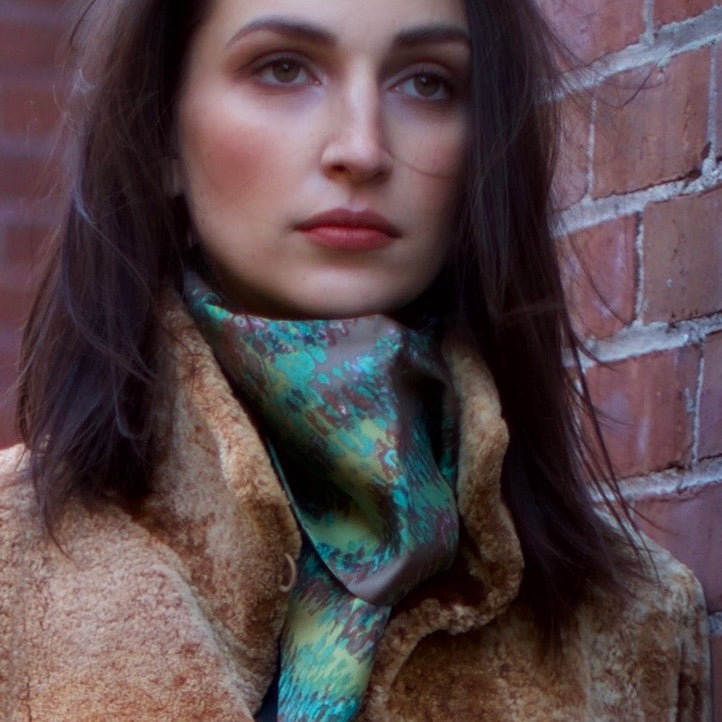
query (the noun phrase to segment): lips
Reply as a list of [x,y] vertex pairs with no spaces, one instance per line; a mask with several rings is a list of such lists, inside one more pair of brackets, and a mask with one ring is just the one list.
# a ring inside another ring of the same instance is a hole
[[375,250],[391,244],[393,240],[401,236],[401,231],[381,215],[369,210],[358,212],[340,208],[313,215],[298,225],[298,230],[304,232],[314,244],[335,250],[350,251],[366,251]]

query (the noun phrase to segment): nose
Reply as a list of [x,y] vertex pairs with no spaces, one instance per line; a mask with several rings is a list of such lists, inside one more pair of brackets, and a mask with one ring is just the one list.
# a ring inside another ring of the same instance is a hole
[[348,81],[329,109],[329,120],[328,139],[323,149],[321,160],[323,171],[328,177],[356,184],[378,181],[388,176],[392,166],[392,157],[385,139],[380,91],[373,77],[357,77]]

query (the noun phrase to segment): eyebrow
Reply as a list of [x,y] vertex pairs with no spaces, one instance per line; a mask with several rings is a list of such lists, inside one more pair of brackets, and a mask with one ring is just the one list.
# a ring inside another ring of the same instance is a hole
[[405,29],[396,35],[393,44],[402,47],[410,47],[427,44],[456,42],[469,46],[470,42],[469,34],[463,27],[450,24],[429,24]]
[[[336,39],[334,35],[323,27],[303,21],[276,16],[265,16],[252,21],[238,30],[228,41],[227,46],[230,46],[249,34],[260,31],[266,31],[290,38],[298,38],[311,43],[332,47],[336,45]],[[431,24],[403,29],[394,38],[392,45],[405,48],[429,44],[436,44],[454,42],[470,45],[469,33],[463,27],[452,24]]]
[[269,31],[283,36],[303,39],[309,42],[332,46],[336,43],[334,36],[328,31],[321,27],[302,21],[273,16],[266,16],[254,20],[240,28],[228,41],[227,46],[233,44],[249,34],[260,31]]

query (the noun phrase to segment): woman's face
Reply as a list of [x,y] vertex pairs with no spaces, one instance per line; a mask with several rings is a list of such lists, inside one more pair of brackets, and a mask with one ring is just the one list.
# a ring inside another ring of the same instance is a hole
[[394,311],[421,295],[442,267],[458,209],[468,131],[466,99],[469,69],[468,29],[462,0],[214,0],[210,15],[192,40],[177,111],[177,133],[181,182],[196,234],[229,299],[256,315],[298,317],[341,317]]

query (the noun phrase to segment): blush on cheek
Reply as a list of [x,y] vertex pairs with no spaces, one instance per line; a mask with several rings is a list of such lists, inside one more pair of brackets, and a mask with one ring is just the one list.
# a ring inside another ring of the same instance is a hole
[[431,162],[435,175],[445,178],[448,186],[450,181],[453,185],[463,175],[464,159],[468,143],[467,131],[463,128],[454,132],[444,139],[439,138]]
[[434,121],[405,110],[394,117],[389,140],[389,145],[394,148],[394,156],[405,167],[421,174],[445,179],[447,183],[458,176],[463,166],[469,135],[468,124],[462,111]]
[[200,184],[219,199],[233,199],[238,203],[244,196],[254,191],[250,188],[262,174],[267,151],[261,138],[243,128],[237,126],[230,128],[211,126],[200,133],[190,155],[190,163],[185,166],[192,186],[195,174]]

